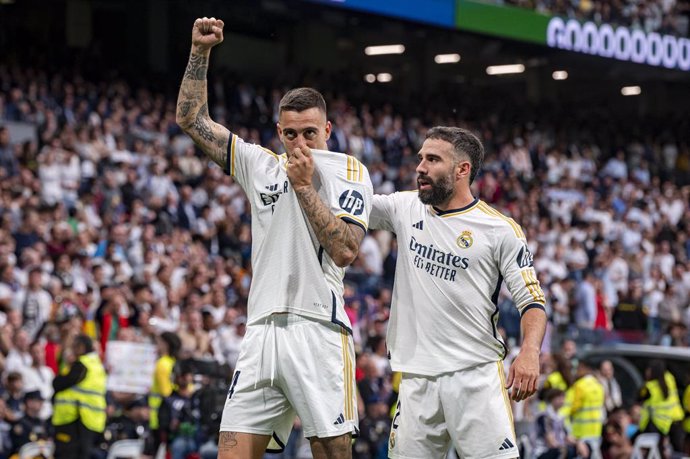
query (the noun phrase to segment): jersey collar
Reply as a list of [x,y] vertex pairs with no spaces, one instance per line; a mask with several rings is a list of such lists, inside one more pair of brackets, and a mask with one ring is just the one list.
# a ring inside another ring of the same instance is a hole
[[457,209],[451,209],[443,211],[433,206],[430,206],[435,214],[439,216],[444,216],[453,215],[457,214],[464,213],[470,210],[479,203],[479,199],[475,198],[470,204],[461,208]]

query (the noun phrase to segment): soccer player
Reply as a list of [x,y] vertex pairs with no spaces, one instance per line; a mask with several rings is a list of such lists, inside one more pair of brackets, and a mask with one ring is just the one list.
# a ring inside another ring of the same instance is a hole
[[205,153],[241,185],[251,203],[253,279],[249,296],[247,329],[226,401],[220,428],[219,458],[261,458],[265,450],[280,451],[287,440],[296,414],[300,416],[305,434],[310,440],[314,458],[351,458],[351,435],[358,428],[354,371],[354,348],[349,321],[343,307],[343,268],[354,260],[366,230],[373,192],[367,169],[353,157],[326,151],[331,128],[322,94],[308,87],[290,90],[280,102],[277,132],[287,153],[279,155],[260,146],[247,143],[209,118],[206,75],[211,48],[223,41],[223,22],[212,17],[195,20],[192,32],[192,50],[179,93],[177,108],[177,122]]
[[[521,401],[535,393],[539,368],[539,354],[545,328],[544,297],[532,266],[532,257],[520,226],[472,195],[470,188],[483,160],[484,150],[478,138],[466,130],[453,127],[430,128],[418,156],[418,191],[374,196],[370,221],[370,227],[396,232],[399,248],[392,307],[387,339],[392,370],[404,372],[389,440],[389,458],[442,458],[452,444],[463,457],[519,457],[508,391],[512,387],[512,400]],[[520,312],[523,341],[520,351],[510,367],[507,382],[502,362],[508,351],[497,330],[498,312],[497,301],[501,285],[505,281]]]

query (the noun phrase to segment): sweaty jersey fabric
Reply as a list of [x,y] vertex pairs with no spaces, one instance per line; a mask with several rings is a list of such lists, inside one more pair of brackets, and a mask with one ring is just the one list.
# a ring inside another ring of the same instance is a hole
[[422,203],[416,191],[374,196],[370,222],[370,228],[388,230],[397,234],[398,256],[387,342],[393,370],[429,376],[466,369],[481,364],[502,360],[506,354],[506,347],[497,330],[498,312],[497,301],[501,285],[505,281],[521,314],[531,307],[544,307],[544,296],[535,275],[532,257],[521,227],[480,200],[475,200],[465,208],[442,212]]
[[[286,170],[287,155],[276,154],[260,146],[247,143],[233,134],[229,145],[225,172],[232,175],[245,192],[251,204],[252,216],[252,257],[253,275],[248,302],[248,325],[259,323],[270,314],[288,312],[319,320],[334,322],[351,332],[351,325],[344,310],[343,297],[344,268],[339,268],[321,246],[291,187]],[[354,157],[340,153],[312,149],[315,168],[313,183],[320,197],[338,218],[367,230],[373,192],[368,170]]]

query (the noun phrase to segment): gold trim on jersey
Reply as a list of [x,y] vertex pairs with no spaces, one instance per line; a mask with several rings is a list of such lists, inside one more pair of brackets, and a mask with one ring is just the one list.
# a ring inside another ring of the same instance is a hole
[[230,172],[232,176],[235,176],[235,152],[237,137],[235,134],[232,134],[231,144],[230,155]]
[[502,361],[497,361],[498,370],[501,386],[501,391],[502,391],[506,408],[510,421],[512,433],[515,437],[514,420],[510,400],[508,392],[506,388],[506,377],[504,367]]
[[361,182],[363,177],[363,165],[355,157],[347,155],[347,181]]
[[354,396],[353,379],[354,379],[352,362],[349,350],[349,336],[345,330],[341,330],[342,350],[343,355],[344,375],[345,400],[344,403],[344,416],[346,420],[354,420]]
[[263,151],[269,154],[275,158],[275,159],[279,159],[279,155],[278,155],[272,151],[260,145],[258,145]]
[[510,224],[514,231],[518,239],[526,239],[526,237],[520,226],[511,218],[507,217],[483,202],[478,203],[479,208],[487,214],[497,217],[505,221]]
[[430,205],[428,206],[435,215],[440,217],[443,218],[455,216],[459,215],[464,214],[473,210],[478,207],[481,202],[482,201],[477,201],[475,204],[470,207],[467,208],[460,211],[446,214],[439,214],[436,209],[432,206]]
[[534,273],[533,269],[528,269],[526,270],[522,270],[521,274],[527,288],[532,295],[535,302],[545,303],[545,297],[539,285]]
[[351,214],[346,213],[336,214],[336,218],[339,218],[346,217],[356,221],[362,225],[365,229],[368,228],[368,225],[362,220],[351,215]]

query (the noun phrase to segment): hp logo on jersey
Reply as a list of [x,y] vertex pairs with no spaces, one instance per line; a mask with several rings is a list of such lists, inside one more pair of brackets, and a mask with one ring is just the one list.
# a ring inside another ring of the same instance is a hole
[[533,256],[528,247],[525,244],[520,250],[517,257],[517,263],[520,269],[533,266]]
[[364,201],[362,195],[358,191],[352,190],[347,190],[340,195],[339,202],[340,207],[347,212],[353,215],[359,215],[363,213],[364,207]]

